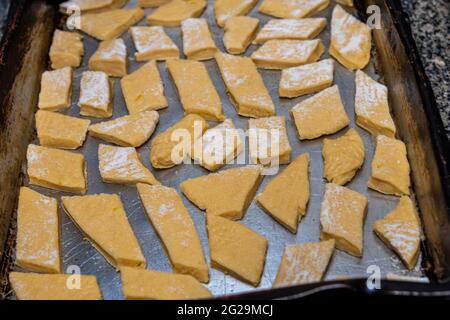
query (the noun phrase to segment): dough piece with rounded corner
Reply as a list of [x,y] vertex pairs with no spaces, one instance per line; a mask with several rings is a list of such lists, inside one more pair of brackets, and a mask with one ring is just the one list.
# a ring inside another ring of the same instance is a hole
[[113,9],[117,9],[123,7],[129,0],[71,0],[63,2],[59,5],[60,12],[65,14],[70,15],[76,12],[86,13],[88,12],[90,13],[107,11]]
[[109,80],[108,76],[106,73],[99,71],[85,71],[82,75],[80,87],[80,95],[78,103],[80,107],[80,115],[99,118],[108,118],[112,116],[113,112],[113,95],[112,80]]
[[41,89],[40,89],[38,106],[40,110],[56,111],[67,108],[71,105],[72,87],[72,70],[69,66],[51,71],[47,71],[43,72],[41,80]]
[[258,28],[259,24],[259,20],[256,18],[244,16],[237,16],[228,19],[225,24],[224,29],[225,31],[223,39],[224,45],[227,51],[231,54],[240,54],[245,52],[250,44]]
[[264,0],[259,9],[259,12],[265,14],[276,17],[281,18],[290,18],[297,19],[306,17],[314,14],[328,7],[330,0]]
[[180,26],[181,22],[189,18],[197,18],[202,14],[205,9],[207,4],[205,0],[173,0],[163,5],[158,8],[147,17],[147,23],[150,25],[160,25],[170,27],[175,27]]
[[60,69],[66,67],[79,67],[81,63],[82,57],[84,53],[83,37],[79,33],[73,32],[63,31],[56,29],[53,36],[52,44],[50,48],[49,54],[51,62],[51,67],[54,69]]
[[214,0],[214,9],[216,20],[218,26],[223,28],[226,24],[227,21],[235,17],[240,16],[245,16],[255,6],[258,1],[256,0]]
[[179,49],[169,36],[165,32],[162,26],[136,26],[129,29],[137,52],[135,53],[136,61],[144,61],[153,60],[162,61],[179,58]]
[[98,48],[89,60],[89,69],[96,71],[102,71],[110,76],[115,77],[124,77],[127,73],[127,51],[126,46],[122,38],[118,38],[111,40],[107,40],[100,42]]
[[181,24],[183,43],[184,54],[186,55],[187,59],[198,60],[207,60],[212,59],[218,50],[210,32],[208,24],[206,19],[198,18],[191,18],[184,20]]

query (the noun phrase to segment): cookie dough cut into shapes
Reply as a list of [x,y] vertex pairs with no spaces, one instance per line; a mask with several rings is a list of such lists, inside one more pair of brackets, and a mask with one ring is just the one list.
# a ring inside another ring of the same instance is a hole
[[113,112],[112,108],[113,104],[113,82],[108,77],[106,73],[98,71],[85,71],[82,75],[80,87],[80,95],[78,103],[80,107],[80,115],[99,118],[108,118],[112,116]]
[[71,0],[63,2],[59,6],[61,12],[68,15],[72,14],[77,11],[83,13],[89,12],[89,13],[106,11],[108,10],[121,8],[126,4],[127,0]]
[[38,105],[39,109],[53,111],[64,109],[71,105],[72,85],[72,70],[69,66],[51,71],[45,71],[42,75],[41,82],[41,86]]
[[322,203],[320,216],[321,228],[321,239],[325,240],[333,239],[337,242],[335,247],[357,257],[362,257],[363,251],[363,227],[367,209],[368,201],[365,196],[349,189],[329,182],[325,187],[324,199]]
[[205,60],[212,59],[217,52],[217,48],[213,39],[206,19],[194,18],[190,18],[185,20],[181,24],[182,33],[183,41],[183,45],[184,53],[188,59],[197,60]]
[[196,18],[200,16],[203,12],[207,4],[205,0],[172,0],[166,4],[162,5],[151,14],[147,18],[147,23],[151,25],[160,25],[170,27],[175,27],[180,26],[181,22],[189,18]]
[[227,20],[225,24],[225,31],[223,39],[224,45],[227,51],[231,54],[240,54],[245,52],[250,44],[258,28],[259,24],[259,20],[255,18],[243,16],[236,16],[238,17],[233,17]]
[[344,5],[351,7],[353,7],[354,6],[353,1],[354,0],[336,0],[336,2],[341,4]]
[[338,87],[334,85],[301,102],[291,109],[291,113],[294,119],[298,132],[300,140],[310,139],[314,139],[324,135],[333,134],[349,125],[349,119],[342,103]]
[[62,204],[65,210],[74,222],[86,236],[92,244],[106,259],[109,263],[117,269],[123,266],[142,268],[146,267],[146,261],[142,253],[138,242],[128,221],[127,216],[120,199],[118,195],[108,194],[91,195],[72,197],[62,197]]
[[28,165],[27,172],[30,184],[40,186],[51,189],[82,194],[86,193],[87,186],[86,182],[87,178],[85,160],[82,154],[30,144],[27,151],[27,163]]
[[138,0],[138,6],[143,7],[157,7],[168,3],[172,0]]
[[189,179],[181,183],[181,190],[187,198],[202,210],[206,210],[207,215],[219,216],[233,220],[237,220],[242,219],[256,192],[263,177],[261,174],[262,170],[261,166],[247,166],[224,170],[219,172],[195,178]]
[[240,16],[245,16],[256,4],[258,0],[215,0],[214,3],[214,9],[216,20],[218,26],[223,28],[226,24],[227,21],[235,17]]
[[391,138],[385,136],[379,135],[376,140],[376,145],[375,154],[372,163],[372,172],[368,182],[368,187],[382,193],[400,196],[410,194],[409,188],[411,183],[410,178],[410,168],[407,156],[407,152],[405,144],[402,141]]
[[239,115],[253,118],[266,117],[275,115],[275,107],[261,76],[258,72],[255,64],[249,57],[239,57],[227,54],[219,53],[215,57],[220,70],[222,78],[226,86],[232,101],[237,109]]
[[97,50],[91,57],[89,60],[89,69],[96,71],[102,71],[110,76],[115,77],[121,77],[127,75],[127,50],[124,41],[120,38],[117,39],[101,41]]
[[159,110],[167,107],[168,103],[164,93],[164,86],[157,66],[155,61],[150,61],[137,70],[121,79],[121,86],[128,112],[131,114],[135,114],[147,110]]
[[264,0],[259,9],[259,12],[272,16],[280,18],[292,18],[297,19],[312,15],[326,8],[329,4],[329,0]]
[[175,189],[170,188],[163,186],[151,186],[143,184],[138,184],[137,187],[139,195],[146,213],[165,247],[173,267],[174,272],[193,276],[198,280],[205,283],[209,282],[209,272],[197,231],[189,213],[183,203],[182,199]]
[[125,267],[120,269],[122,284],[122,291],[125,299],[134,300],[183,300],[204,299],[212,297],[211,293],[194,278],[190,275],[186,275],[162,272]]
[[130,27],[130,32],[137,52],[135,53],[136,61],[144,61],[153,60],[162,61],[170,59],[179,58],[179,49],[172,40],[165,32],[162,26],[153,26],[151,27],[143,26]]
[[362,69],[369,63],[371,48],[371,30],[368,26],[349,14],[340,6],[336,5],[333,11],[331,23],[331,39],[329,51],[330,55],[337,59],[342,65],[351,70],[358,69]]
[[80,34],[73,32],[68,32],[59,30],[55,30],[51,47],[50,48],[49,54],[51,62],[51,67],[54,69],[58,69],[66,67],[76,67],[80,66],[82,58],[84,54],[83,38]]

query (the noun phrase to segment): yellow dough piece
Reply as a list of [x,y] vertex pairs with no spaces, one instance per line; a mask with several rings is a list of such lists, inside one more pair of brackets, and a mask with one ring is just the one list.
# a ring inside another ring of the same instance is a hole
[[301,140],[308,139],[314,139],[324,135],[332,134],[349,125],[349,119],[342,103],[338,87],[334,85],[301,102],[292,108],[291,111],[293,117]]
[[27,187],[21,187],[17,212],[17,229],[16,252],[16,265],[22,268],[38,272],[53,273],[61,273],[61,262],[59,242],[59,213],[57,200],[40,194]]
[[281,18],[293,18],[297,19],[312,15],[326,8],[329,4],[329,0],[264,0],[259,9],[259,12],[276,17]]
[[225,273],[249,283],[255,287],[259,285],[261,277],[264,267],[268,244],[267,239],[244,225],[208,213],[206,218],[212,267],[221,270]]
[[177,123],[159,135],[151,141],[150,156],[151,163],[154,168],[163,169],[174,167],[182,162],[191,153],[194,142],[203,135],[204,131],[208,129],[208,123],[201,116],[194,114],[188,114]]
[[130,27],[130,32],[137,52],[135,53],[136,61],[144,61],[153,60],[162,61],[170,59],[179,58],[179,49],[169,36],[165,32],[162,26],[153,26],[151,27],[145,26]]
[[121,117],[116,119],[95,124],[89,126],[89,131],[92,136],[102,139],[108,142],[116,144],[125,147],[139,147],[147,141],[153,133],[159,120],[159,116],[158,112],[149,110],[143,112]]
[[83,13],[87,12],[91,13],[96,12],[100,12],[113,9],[121,8],[126,4],[127,0],[70,0],[64,2],[59,5],[60,11],[65,14],[72,14],[77,11]]
[[197,114],[208,120],[224,120],[225,118],[222,111],[222,104],[219,96],[204,64],[198,61],[186,60],[171,60],[167,62],[167,67],[176,86],[185,114]]
[[82,194],[86,193],[87,186],[86,182],[87,178],[85,160],[82,154],[30,144],[27,151],[27,159],[28,167],[27,171],[30,184],[36,185],[51,189]]
[[258,28],[259,24],[259,19],[245,16],[237,16],[228,19],[225,24],[225,31],[223,39],[224,45],[227,51],[231,54],[240,54],[245,52],[250,44]]
[[127,53],[126,46],[122,38],[117,39],[102,41],[99,45],[97,51],[93,54],[89,60],[89,69],[96,71],[102,71],[110,76],[115,77],[121,77],[127,75]]
[[261,76],[258,72],[255,64],[249,57],[239,57],[227,54],[218,53],[215,58],[220,70],[222,78],[225,83],[231,99],[237,110],[239,115],[253,118],[266,117],[275,115],[275,107],[267,89]]
[[355,103],[356,123],[360,126],[368,131],[374,136],[383,135],[393,138],[395,137],[396,129],[395,125],[390,114],[388,100],[388,88],[372,79],[362,71],[358,70],[356,73],[356,90]]
[[256,197],[258,204],[279,223],[293,233],[297,232],[298,225],[300,220],[305,214],[310,195],[309,178],[309,154],[303,154],[298,157],[287,167],[279,174],[272,179],[267,185],[261,194]]
[[106,118],[111,117],[113,112],[112,108],[113,104],[113,94],[112,81],[110,81],[106,73],[99,71],[85,71],[82,75],[80,87],[80,95],[78,103],[80,107],[80,115],[101,118]]
[[83,37],[77,33],[73,32],[68,32],[59,30],[55,30],[51,47],[50,48],[49,54],[51,62],[51,67],[54,69],[58,69],[66,67],[76,67],[80,66],[82,58],[84,54]]
[[344,5],[352,7],[354,6],[353,1],[354,0],[336,0],[336,2],[341,4]]
[[371,48],[371,30],[368,26],[349,14],[340,6],[336,5],[333,11],[331,23],[331,39],[329,51],[330,55],[336,58],[342,65],[351,70],[358,69],[362,69],[369,63]]
[[143,7],[157,7],[166,4],[172,0],[138,0],[138,6]]
[[174,189],[163,186],[151,186],[143,184],[138,184],[137,187],[139,195],[146,213],[162,241],[172,264],[175,272],[190,275],[205,283],[209,281],[209,270],[203,252],[199,237],[194,224],[188,211],[184,205],[180,196]]
[[227,21],[232,18],[239,16],[244,16],[255,6],[258,1],[256,0],[214,0],[214,9],[216,20],[219,27],[224,27]]
[[121,86],[128,112],[131,114],[135,114],[147,110],[159,110],[168,107],[168,103],[164,93],[163,83],[155,61],[150,61],[137,70],[121,79]]
[[410,168],[407,156],[407,152],[405,144],[402,141],[391,138],[385,136],[379,135],[376,140],[376,147],[375,154],[372,161],[372,172],[368,182],[368,187],[382,193],[396,195],[398,196],[410,194],[409,188],[411,183],[410,178]]
[[207,4],[205,0],[173,0],[163,5],[157,9],[151,14],[147,18],[147,23],[151,25],[160,25],[164,26],[173,27],[180,26],[181,22],[189,18],[195,18],[200,16],[203,12]]
[[324,199],[322,203],[320,216],[321,228],[321,240],[335,239],[337,248],[357,257],[362,257],[363,251],[363,227],[367,209],[368,202],[367,198],[363,195],[350,189],[329,182],[325,187]]
[[324,176],[327,181],[337,184],[343,185],[350,181],[354,177],[356,173],[362,166],[364,162],[365,152],[363,141],[357,131],[353,128],[348,130],[346,134],[336,139],[323,139],[323,148],[322,152],[324,161]]
[[180,184],[181,190],[187,198],[202,210],[206,210],[207,215],[219,216],[233,220],[237,220],[242,219],[256,192],[263,177],[261,174],[262,170],[261,166],[247,166],[229,169],[203,176],[186,180]]
[[43,110],[55,111],[67,108],[71,105],[72,85],[72,70],[69,66],[51,71],[46,71],[42,74],[41,83],[41,90],[40,90],[38,107]]
[[280,69],[287,68],[310,63],[317,61],[325,50],[321,40],[316,39],[314,40],[270,40],[265,43],[251,55],[252,60],[254,61],[257,67],[267,69]]
[[70,197],[63,197],[61,198],[64,209],[78,227],[86,236],[92,244],[106,259],[109,263],[117,269],[124,266],[141,268],[145,268],[146,264],[146,260],[142,253],[138,242],[128,221],[127,216],[119,196],[114,194],[99,194],[93,195]]
[[191,18],[184,20],[181,24],[183,43],[184,54],[186,55],[187,59],[198,60],[205,60],[212,59],[218,50],[213,39],[206,19],[196,18]]
[[294,245],[287,245],[284,252],[273,286],[278,287],[291,286],[319,282],[323,279],[334,250],[335,244],[335,240],[328,240],[326,241],[305,243]]
[[124,267],[120,270],[122,282],[122,290],[125,298],[131,300],[181,300],[204,299],[212,297],[211,293],[194,278],[191,276],[171,273],[137,269],[135,268]]
[[108,145],[100,144],[98,150],[99,166],[99,170],[103,181],[108,183],[127,184],[143,183],[152,184],[159,184],[151,172],[143,165],[135,148],[129,147],[117,147]]
[[420,251],[421,227],[419,218],[413,203],[409,197],[402,196],[396,208],[385,216],[384,218],[376,221],[374,225],[374,231],[382,240],[386,245],[396,252],[408,269],[412,270],[416,265]]
[[[102,300],[102,295],[96,277],[89,275],[77,275],[77,280],[72,280],[73,275],[59,274],[43,274],[33,273],[11,272],[9,276],[10,283],[18,300]],[[69,284],[79,285],[79,287],[71,287]]]

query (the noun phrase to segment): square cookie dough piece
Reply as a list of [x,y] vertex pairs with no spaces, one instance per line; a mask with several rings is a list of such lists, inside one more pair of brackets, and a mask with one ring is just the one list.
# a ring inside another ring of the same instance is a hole
[[127,51],[126,46],[122,38],[118,38],[111,40],[107,40],[100,42],[98,49],[94,53],[89,60],[89,69],[96,71],[102,71],[110,76],[115,77],[121,77],[127,75]]
[[82,75],[80,87],[80,95],[79,99],[80,115],[99,118],[108,118],[112,116],[113,112],[112,108],[113,104],[113,94],[112,81],[110,81],[106,73],[99,71],[85,71]]
[[147,18],[147,23],[150,25],[160,25],[170,27],[175,27],[180,26],[181,22],[189,18],[195,18],[201,16],[207,5],[206,0],[173,0],[163,5],[150,14]]
[[164,61],[170,59],[179,58],[179,49],[169,36],[165,32],[162,26],[154,26],[150,27],[146,26],[136,26],[129,29],[137,52],[135,53],[136,61],[146,61],[151,60]]
[[208,24],[206,19],[196,18],[191,18],[184,20],[181,24],[183,43],[184,54],[186,55],[187,59],[198,60],[205,60],[212,59],[218,50],[210,32]]
[[39,97],[38,108],[44,110],[55,111],[67,108],[71,105],[72,87],[72,70],[69,66],[64,68],[43,72],[41,80],[41,87]]
[[63,31],[56,29],[54,33],[53,38],[52,44],[50,48],[49,54],[51,62],[51,67],[54,69],[60,69],[66,67],[79,67],[81,63],[82,57],[84,53],[83,37],[79,34],[75,32],[71,32]]
[[297,19],[312,15],[328,7],[330,0],[264,0],[259,9],[259,12],[272,16],[280,18],[292,18]]
[[227,51],[231,54],[240,54],[245,52],[250,44],[258,28],[259,24],[259,20],[256,18],[244,16],[237,16],[228,19],[225,24],[225,31],[223,39],[224,45]]
[[219,27],[224,27],[227,21],[235,17],[240,16],[245,16],[255,6],[258,1],[256,0],[214,0],[214,10],[217,23]]

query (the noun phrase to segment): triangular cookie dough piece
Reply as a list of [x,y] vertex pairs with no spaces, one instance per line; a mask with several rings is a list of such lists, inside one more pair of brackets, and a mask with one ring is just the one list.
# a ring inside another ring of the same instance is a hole
[[300,220],[305,214],[310,195],[309,178],[309,154],[303,154],[297,158],[279,174],[269,182],[261,194],[256,197],[258,204],[279,223],[293,233],[297,232],[298,225]]
[[334,250],[335,244],[335,240],[328,240],[314,243],[305,243],[294,245],[287,245],[284,252],[273,286],[278,287],[291,286],[319,282],[323,279]]
[[98,150],[99,166],[99,170],[103,181],[108,183],[127,184],[143,183],[152,184],[159,184],[151,172],[143,165],[135,148],[129,147],[117,147],[108,145],[100,144]]
[[89,131],[92,136],[102,139],[108,142],[116,144],[125,147],[139,147],[147,141],[153,133],[159,120],[159,116],[158,112],[149,110],[143,112],[121,117],[116,119],[95,124],[89,126]]
[[101,118],[107,118],[112,116],[113,112],[113,95],[112,80],[110,81],[106,73],[99,71],[85,71],[82,75],[80,87],[80,95],[78,103],[80,107],[80,115]]
[[329,51],[330,55],[336,58],[342,65],[351,70],[358,69],[362,69],[369,63],[371,48],[371,29],[365,24],[346,12],[343,8],[338,5],[336,5],[333,11],[331,23],[331,39]]
[[379,135],[376,140],[376,147],[375,154],[372,161],[372,172],[368,182],[368,187],[382,193],[396,195],[398,196],[410,194],[409,188],[411,183],[410,178],[410,168],[407,156],[407,152],[405,144],[400,140],[393,139],[385,136]]
[[135,53],[136,61],[142,61],[153,60],[162,61],[170,59],[179,58],[179,49],[169,36],[165,32],[162,26],[154,26],[150,27],[146,26],[136,26],[129,29],[137,52]]
[[186,60],[171,60],[167,62],[167,67],[176,86],[185,114],[197,114],[208,120],[225,120],[222,110],[222,105],[221,100],[217,92],[204,64],[198,61]]
[[280,69],[287,68],[310,63],[317,61],[324,51],[324,47],[320,39],[316,39],[314,40],[270,40],[265,43],[251,55],[252,60],[253,60],[258,68],[269,69]]
[[329,0],[264,0],[259,9],[259,12],[272,16],[280,18],[292,18],[297,19],[312,15],[326,8],[329,4]]
[[322,91],[308,99],[304,100],[291,109],[291,112],[293,117],[301,140],[308,139],[314,139],[324,135],[333,134],[349,125],[349,119],[344,109],[337,84],[331,87]]
[[137,7],[132,9],[119,9],[107,11],[99,13],[94,13],[84,14],[80,20],[81,22],[80,29],[89,35],[99,40],[110,40],[119,36],[144,17],[144,12],[141,8]]
[[358,70],[356,73],[356,90],[355,103],[356,123],[360,126],[368,131],[374,136],[383,135],[393,138],[395,137],[396,129],[395,125],[390,114],[388,100],[388,88],[372,79],[362,71]]
[[245,16],[256,4],[258,0],[215,0],[214,3],[214,9],[216,20],[219,27],[224,27],[227,21],[232,18],[238,16]]
[[160,25],[169,27],[173,27],[180,26],[181,22],[189,18],[195,18],[201,16],[207,4],[205,0],[173,0],[163,5],[157,9],[151,14],[147,18],[147,23],[151,25]]
[[15,294],[18,300],[101,300],[102,296],[96,277],[89,275],[79,275],[79,287],[74,288],[68,285],[72,283],[71,278],[74,275],[64,274],[43,274],[33,273],[11,272],[9,276],[10,283]]
[[61,198],[64,209],[75,223],[86,236],[95,248],[105,257],[107,261],[117,269],[123,266],[145,268],[146,262],[138,242],[128,221],[127,216],[119,196],[114,194],[99,194],[73,197],[63,197]]
[[324,161],[324,176],[327,181],[337,184],[343,185],[352,180],[357,171],[361,168],[364,162],[365,154],[364,144],[360,136],[354,128],[348,130],[346,134],[336,139],[323,139],[323,148],[322,152]]
[[127,51],[126,46],[122,38],[119,38],[111,40],[101,41],[97,50],[91,57],[89,60],[89,69],[96,71],[102,71],[110,76],[115,77],[121,77],[127,75]]
[[75,12],[79,12],[83,13],[87,12],[91,13],[96,12],[101,12],[113,9],[117,9],[122,7],[126,4],[127,0],[71,0],[63,2],[59,6],[60,12],[70,15]]
[[125,299],[134,300],[183,300],[204,299],[212,297],[210,292],[204,287],[193,277],[189,275],[185,275],[132,268],[124,267],[120,269],[122,284],[122,291]]
[[43,110],[55,111],[67,108],[71,105],[72,85],[72,70],[69,66],[51,71],[46,71],[42,74],[41,83],[41,87],[39,97],[38,107]]
[[159,135],[151,141],[150,156],[151,165],[155,168],[164,169],[173,167],[183,162],[187,156],[191,154],[194,142],[203,135],[204,131],[208,129],[208,123],[201,116],[194,114],[189,114],[174,125]]
[[344,5],[351,7],[353,7],[354,6],[353,1],[354,0],[336,0],[336,2],[341,4]]
[[331,183],[325,185],[324,199],[322,203],[320,216],[321,228],[321,240],[336,239],[336,248],[358,257],[362,257],[363,251],[363,227],[367,209],[368,202],[367,198],[363,195],[350,189]]
[[220,70],[222,78],[225,83],[231,99],[237,110],[239,115],[253,118],[266,117],[275,115],[275,107],[267,89],[261,76],[258,72],[255,64],[249,57],[239,57],[227,54],[218,53],[215,58]]
[[138,0],[138,6],[143,7],[157,7],[168,3],[172,0]]
[[86,169],[84,155],[62,150],[44,147],[30,144],[27,151],[27,172],[30,184],[36,185],[51,189],[82,194],[86,193],[87,186],[86,183]]
[[261,166],[244,166],[225,170],[196,178],[185,180],[180,186],[182,191],[187,198],[202,210],[206,210],[207,215],[213,215],[235,220],[242,219],[256,192],[263,177],[261,174],[262,170]]
[[18,207],[17,212],[17,229],[16,252],[16,265],[22,268],[37,272],[52,273],[61,273],[61,262],[59,240],[59,213],[57,200],[40,194],[27,187],[22,187],[20,190]]
[[209,281],[209,272],[200,241],[194,224],[188,211],[184,205],[182,199],[175,189],[170,188],[163,186],[151,186],[143,184],[138,184],[137,187],[139,195],[146,213],[162,241],[172,264],[174,272],[190,275],[205,283]]
[[223,39],[224,45],[227,51],[232,54],[240,54],[245,52],[250,44],[258,28],[259,24],[259,19],[245,16],[237,16],[228,19],[225,24],[225,31]]
[[190,18],[185,20],[181,24],[182,33],[183,41],[183,45],[184,53],[188,59],[197,60],[205,60],[212,59],[218,50],[210,32],[208,24],[206,19],[196,18]]
[[374,225],[374,231],[383,241],[386,245],[396,252],[408,269],[412,270],[416,265],[420,251],[421,228],[419,218],[413,203],[409,197],[402,196],[396,208],[385,216],[384,218],[376,221]]
[[268,244],[267,239],[244,225],[208,213],[206,218],[207,224],[207,229],[212,267],[221,270],[225,273],[244,281],[256,287],[259,285],[264,267]]
[[84,54],[84,46],[82,41],[83,37],[79,34],[75,32],[70,32],[58,30],[55,30],[51,47],[50,48],[49,54],[51,62],[51,67],[54,69],[58,69],[66,67],[76,67],[80,66],[82,58]]
[[150,61],[137,70],[121,79],[121,86],[128,112],[131,114],[135,114],[147,110],[159,110],[168,107],[168,103],[164,93],[164,86],[157,66],[155,61]]

